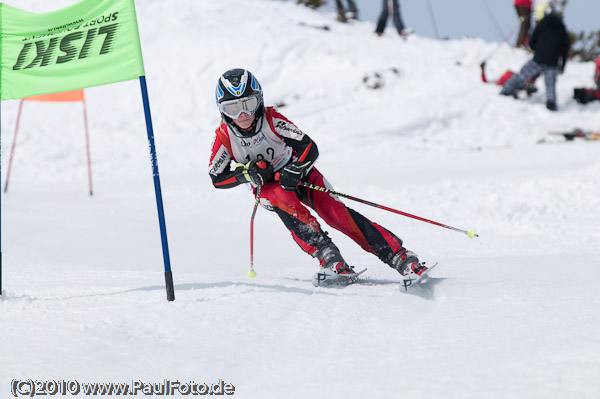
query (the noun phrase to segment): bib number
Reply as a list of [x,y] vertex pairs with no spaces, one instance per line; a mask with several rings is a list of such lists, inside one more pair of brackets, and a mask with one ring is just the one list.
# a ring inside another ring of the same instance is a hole
[[[267,158],[270,157],[270,161],[274,160],[275,150],[271,147],[266,148]],[[257,160],[265,160],[265,156],[262,154],[257,154],[256,157]],[[250,155],[247,155],[246,158],[247,161],[251,161]]]

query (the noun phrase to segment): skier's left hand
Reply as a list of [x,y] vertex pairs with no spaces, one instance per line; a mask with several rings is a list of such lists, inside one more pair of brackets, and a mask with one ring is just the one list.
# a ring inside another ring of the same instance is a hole
[[279,173],[279,182],[282,188],[287,191],[294,191],[297,187],[305,171],[302,164],[298,160],[285,166]]

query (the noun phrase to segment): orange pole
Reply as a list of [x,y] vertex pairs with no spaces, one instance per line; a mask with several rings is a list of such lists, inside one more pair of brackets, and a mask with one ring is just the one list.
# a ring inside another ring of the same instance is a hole
[[6,179],[4,189],[5,194],[7,191],[9,180],[12,164],[14,156],[14,151],[15,151],[17,135],[19,127],[20,118],[22,110],[24,99],[21,99],[19,105],[18,113],[16,123],[14,134],[13,141],[11,148],[11,152],[9,158],[9,162],[8,166]]
[[86,106],[85,97],[82,102],[83,104],[83,110],[85,130],[86,149],[87,155],[88,174],[89,186],[89,191],[91,197],[93,194],[92,178],[91,165],[90,148],[89,141],[88,124]]

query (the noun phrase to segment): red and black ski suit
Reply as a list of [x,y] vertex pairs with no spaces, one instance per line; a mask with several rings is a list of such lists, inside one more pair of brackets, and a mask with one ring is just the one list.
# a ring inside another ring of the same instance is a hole
[[[373,253],[386,263],[391,262],[393,256],[403,250],[401,239],[383,227],[369,220],[357,212],[345,206],[336,196],[301,186],[294,191],[285,191],[276,180],[264,183],[260,191],[260,203],[264,208],[276,212],[301,248],[312,256],[318,256],[314,253],[332,243],[329,237],[321,228],[317,220],[304,205],[311,207],[327,224],[349,236],[366,251]],[[316,168],[312,167],[318,156],[317,146],[310,138],[284,116],[271,107],[267,107],[257,122],[256,133],[249,138],[241,135],[234,124],[224,123],[217,129],[208,170],[215,188],[230,188],[247,182],[241,174],[230,168],[231,161],[246,163],[253,160],[264,159],[272,164],[276,172],[295,160],[311,163],[310,169],[301,180],[318,186],[331,188],[324,176]]]

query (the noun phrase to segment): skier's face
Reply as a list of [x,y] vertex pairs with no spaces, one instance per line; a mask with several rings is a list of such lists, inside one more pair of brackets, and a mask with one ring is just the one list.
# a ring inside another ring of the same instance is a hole
[[240,128],[244,130],[249,128],[253,123],[255,119],[255,115],[253,114],[251,115],[244,112],[242,112],[238,118],[234,119],[233,120],[234,123]]

